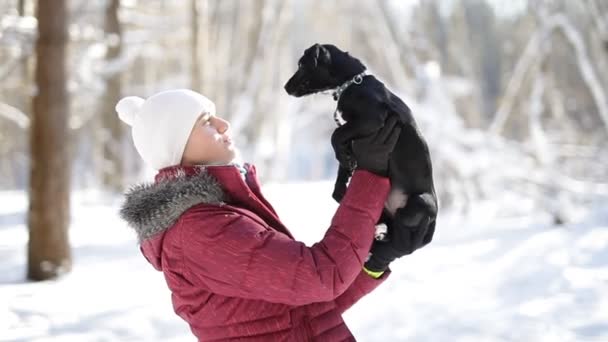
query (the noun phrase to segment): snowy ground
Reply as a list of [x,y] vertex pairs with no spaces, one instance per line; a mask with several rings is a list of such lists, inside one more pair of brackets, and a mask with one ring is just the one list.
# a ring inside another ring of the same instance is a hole
[[[608,210],[590,210],[574,223],[559,228],[548,225],[542,217],[528,217],[493,219],[489,213],[502,203],[479,205],[479,214],[466,219],[446,215],[441,219],[434,242],[428,247],[394,263],[392,278],[345,314],[345,320],[359,341],[608,341]],[[24,282],[27,236],[23,218],[27,205],[24,193],[0,192],[0,341],[194,341],[186,325],[172,311],[169,294],[161,274],[153,270],[139,253],[134,235],[116,215],[120,199],[103,200],[95,193],[74,193],[71,238],[74,255],[74,270],[59,280],[34,283]],[[321,238],[336,205],[329,198],[331,184],[327,182],[265,186],[266,193],[296,237],[310,245]]]

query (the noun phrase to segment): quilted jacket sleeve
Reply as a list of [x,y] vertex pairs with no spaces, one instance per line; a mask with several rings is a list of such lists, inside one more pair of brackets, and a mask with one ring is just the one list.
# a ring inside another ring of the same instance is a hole
[[373,278],[362,270],[357,277],[344,293],[337,297],[335,301],[339,311],[342,314],[352,306],[360,299],[371,292],[386,280],[389,276],[391,272],[390,267],[378,278]]
[[389,180],[358,169],[354,174],[345,195],[332,220],[331,225],[321,241],[309,247],[267,226],[262,222],[220,207],[200,206],[185,215],[180,222],[182,233],[185,269],[192,282],[206,287],[212,292],[227,296],[255,299],[291,305],[302,305],[333,300],[346,291],[360,273],[373,239],[374,225],[380,215],[390,187]]

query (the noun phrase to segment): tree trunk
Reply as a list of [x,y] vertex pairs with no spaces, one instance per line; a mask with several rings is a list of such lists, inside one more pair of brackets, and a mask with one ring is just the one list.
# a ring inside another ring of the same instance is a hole
[[[103,111],[100,116],[102,127],[98,133],[101,133],[99,138],[103,147],[103,157],[101,165],[101,170],[102,180],[104,188],[114,192],[121,192],[123,190],[124,173],[123,160],[123,149],[124,127],[115,112],[114,106],[120,98],[121,94],[121,73],[117,71],[111,71],[106,77],[106,87],[100,107]],[[120,6],[120,0],[112,0],[108,2],[105,13],[105,32],[107,48],[106,57],[106,63],[111,64],[120,58],[122,50],[122,37],[120,23],[118,17],[118,10]]]
[[68,15],[65,0],[45,1],[40,0],[37,7],[38,29],[38,37],[36,47],[37,56],[35,74],[38,91],[33,100],[33,112],[30,136],[31,166],[29,196],[30,200],[28,218],[29,231],[28,254],[28,270],[27,277],[32,280],[43,280],[56,277],[71,270],[72,263],[68,235],[69,216],[70,172],[68,145],[68,100],[66,68],[66,55]]

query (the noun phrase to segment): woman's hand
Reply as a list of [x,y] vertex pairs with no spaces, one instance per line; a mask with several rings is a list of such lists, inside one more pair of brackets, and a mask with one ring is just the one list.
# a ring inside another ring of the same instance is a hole
[[397,116],[390,116],[383,127],[376,133],[367,137],[353,140],[352,145],[353,155],[357,164],[356,168],[366,170],[385,177],[388,175],[388,169],[390,156],[399,137],[401,130]]

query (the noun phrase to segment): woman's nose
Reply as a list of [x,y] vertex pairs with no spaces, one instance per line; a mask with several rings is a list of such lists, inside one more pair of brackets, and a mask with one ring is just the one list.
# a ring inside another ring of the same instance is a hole
[[215,126],[217,130],[220,134],[222,134],[226,132],[230,129],[230,123],[227,121],[221,118],[215,117]]

